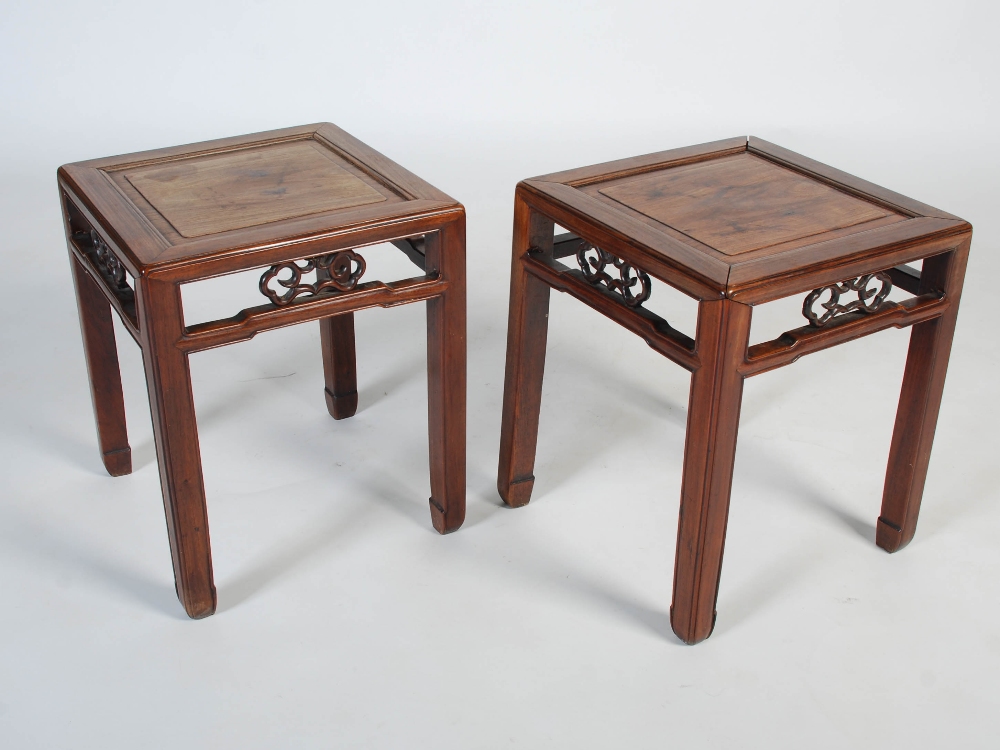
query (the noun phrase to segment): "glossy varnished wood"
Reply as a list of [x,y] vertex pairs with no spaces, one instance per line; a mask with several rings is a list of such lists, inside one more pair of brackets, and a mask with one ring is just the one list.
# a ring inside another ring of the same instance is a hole
[[72,252],[70,256],[76,290],[81,327],[99,441],[103,462],[109,474],[119,476],[131,473],[131,452],[128,438],[119,363],[110,305],[98,285]]
[[[216,606],[208,518],[188,358],[194,352],[246,340],[261,331],[309,321],[319,321],[327,407],[336,420],[354,415],[358,398],[353,314],[358,310],[422,301],[428,303],[428,360],[431,520],[438,532],[452,532],[463,523],[465,508],[465,218],[463,206],[331,124],[321,124],[66,165],[58,173],[102,453],[110,474],[126,473],[131,467],[110,309],[116,310],[142,349],[177,593],[189,617],[212,615]],[[185,326],[180,290],[182,284],[254,268],[268,271],[249,289],[261,302],[218,320]],[[361,276],[343,282],[333,261],[341,252],[362,264],[355,248],[392,241],[421,269],[421,276],[390,282]],[[292,266],[319,269],[316,281],[285,299],[264,283]]]
[[466,406],[467,394],[465,217],[464,213],[425,238],[425,263],[428,274],[449,280],[447,290],[427,302],[428,415],[431,495],[429,502],[434,528],[442,534],[455,531],[463,524],[465,516],[466,469]]
[[545,282],[548,286],[570,294],[639,336],[652,348],[686,369],[692,370],[697,367],[697,357],[694,351],[694,341],[683,333],[673,328],[666,320],[642,307],[632,309],[620,304],[614,294],[603,287],[590,284],[579,270],[567,268],[536,252],[522,255],[523,270]]
[[912,329],[904,376],[890,451],[881,511],[877,525],[876,542],[886,551],[893,552],[908,544],[914,536],[940,407],[971,241],[969,237],[954,251],[924,260],[919,291],[925,294],[942,294],[949,302],[949,307],[941,316],[915,324]]
[[175,346],[184,329],[180,288],[176,285],[146,276],[141,282],[140,309],[143,356],[167,526],[178,597],[190,617],[198,619],[214,614],[217,601],[212,563],[206,500],[188,354]]
[[670,613],[672,629],[686,643],[695,643],[708,637],[714,628],[716,603],[726,532],[744,376],[738,371],[749,341],[751,307],[729,300],[712,300],[700,302],[695,341],[699,364],[692,374],[690,391],[674,574],[673,598]]
[[532,209],[517,194],[515,201],[510,299],[507,339],[507,353],[498,476],[498,490],[505,503],[514,508],[528,503],[533,489],[534,477],[533,473],[547,338],[550,288],[544,281],[529,273],[521,259],[531,250],[543,258],[551,258],[553,251],[553,221]]
[[333,418],[338,420],[351,417],[356,413],[358,400],[354,314],[350,312],[320,320],[321,342],[325,381],[325,395],[328,411]]
[[645,268],[651,274],[696,298],[707,299],[715,293],[755,305],[773,296],[779,286],[787,295],[829,283],[844,265],[885,262],[882,268],[909,261],[889,257],[924,252],[924,244],[936,240],[944,247],[952,247],[971,227],[959,218],[758,139],[741,138],[648,155],[524,180],[520,185],[529,203],[564,226],[582,223],[590,241]]
[[[244,261],[265,266],[284,254],[286,258],[306,256],[304,243],[322,243],[362,231],[388,230],[384,241],[420,234],[399,225],[417,223],[454,210],[458,202],[334,125],[323,123],[63,165],[58,172],[60,184],[73,198],[88,221],[108,229],[108,240],[122,253],[122,260],[134,274],[141,267],[149,271],[156,270],[182,277],[231,272]],[[125,177],[134,170],[165,165],[179,161],[261,149],[283,143],[313,141],[336,157],[339,165],[386,198],[382,202],[328,210],[187,239],[179,234]],[[400,226],[398,234],[390,229]]]
[[[744,378],[792,363],[802,356],[890,328],[913,327],[887,473],[876,543],[891,552],[908,543],[915,529],[944,382],[972,230],[962,219],[759,139],[739,138],[585,167],[522,181],[517,188],[507,358],[498,481],[499,492],[508,505],[521,506],[530,501],[540,407],[550,288],[566,292],[642,337],[652,348],[692,372],[670,619],[675,633],[688,644],[708,638],[715,624]],[[884,301],[872,309],[844,308],[828,322],[803,325],[802,317],[777,339],[749,345],[752,305],[826,288],[862,289],[876,277],[916,295],[900,302]],[[637,281],[642,273],[699,300],[697,329],[693,340],[644,307],[628,303],[621,292],[624,279],[601,281],[585,264],[592,245]],[[571,231],[553,240],[553,222]],[[578,270],[559,262],[565,257],[583,265]],[[923,260],[922,274],[904,265]]]

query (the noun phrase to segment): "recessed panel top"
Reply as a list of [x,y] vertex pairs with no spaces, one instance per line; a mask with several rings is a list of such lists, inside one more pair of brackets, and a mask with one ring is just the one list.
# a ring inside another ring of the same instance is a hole
[[871,222],[894,214],[874,204],[854,197],[820,182],[748,153],[666,169],[613,184],[599,190],[602,195],[658,222],[671,227],[727,255],[736,255],[807,237]]
[[304,139],[253,148],[181,159],[129,170],[124,176],[135,188],[183,237],[192,238],[323,212],[386,201],[386,197],[336,162],[332,153],[314,140]]

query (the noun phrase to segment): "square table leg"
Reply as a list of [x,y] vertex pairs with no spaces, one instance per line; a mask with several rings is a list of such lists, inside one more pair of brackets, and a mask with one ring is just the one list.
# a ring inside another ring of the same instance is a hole
[[325,395],[328,411],[333,418],[339,420],[351,417],[356,413],[358,403],[354,314],[350,312],[320,320],[321,342],[325,381]]
[[690,392],[674,577],[673,600],[670,612],[671,626],[678,637],[690,644],[705,640],[713,630],[727,523],[744,378],[738,369],[748,346],[752,307],[726,299],[700,302],[695,346],[701,365],[693,372]]
[[153,280],[147,277],[141,283],[140,307],[143,354],[170,546],[174,569],[177,595],[189,616],[196,619],[214,614],[216,607],[216,590],[214,585],[208,522],[196,419],[187,353],[177,346],[183,331],[183,315],[179,285],[169,282]]
[[466,499],[466,401],[467,395],[466,332],[466,259],[465,220],[464,214],[425,237],[426,271],[429,276],[436,274],[449,285],[443,294],[427,301],[429,448],[431,496],[429,500],[433,525],[442,534],[457,530],[464,522]]
[[913,325],[906,365],[890,451],[881,511],[877,524],[876,543],[888,552],[894,552],[910,542],[915,532],[946,375],[971,238],[954,251],[924,259],[920,292],[941,291],[951,302],[946,313],[940,317]]
[[529,503],[534,481],[533,470],[535,459],[547,338],[550,289],[548,285],[525,270],[521,258],[529,249],[551,257],[553,250],[553,221],[532,210],[517,196],[515,200],[515,214],[506,364],[498,480],[498,491],[505,503],[514,508]]
[[128,440],[119,362],[110,305],[97,283],[74,255],[70,253],[79,311],[84,348],[88,370],[100,448],[104,465],[111,476],[119,476],[131,473],[131,452]]

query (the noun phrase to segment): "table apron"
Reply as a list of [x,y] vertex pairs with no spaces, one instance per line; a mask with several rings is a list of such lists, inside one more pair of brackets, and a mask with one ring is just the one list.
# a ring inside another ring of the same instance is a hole
[[836,317],[824,327],[805,326],[785,333],[775,339],[750,346],[742,364],[737,368],[745,378],[793,363],[803,355],[816,352],[893,327],[902,328],[942,316],[951,307],[951,301],[945,296],[931,293],[905,300],[899,303],[886,303],[879,311],[872,313],[857,312]]
[[141,339],[138,325],[123,307],[120,300],[107,286],[107,282],[99,271],[94,267],[93,263],[77,246],[70,238],[68,242],[70,251],[88,274],[89,274],[110,304],[112,309],[116,312],[125,328],[137,344],[141,345]]
[[632,308],[627,306],[618,295],[603,287],[592,284],[585,279],[580,271],[573,270],[535,254],[525,254],[521,260],[526,271],[559,291],[567,293],[641,337],[653,349],[689,371],[699,368],[699,361],[694,348],[694,341],[684,334],[674,329],[662,318],[640,307]]
[[445,293],[449,285],[447,279],[414,279],[391,283],[374,282],[367,288],[358,289],[352,292],[311,297],[284,307],[269,305],[246,309],[231,318],[186,327],[176,347],[186,352],[200,351],[251,339],[260,332],[375,307],[386,308],[436,298]]

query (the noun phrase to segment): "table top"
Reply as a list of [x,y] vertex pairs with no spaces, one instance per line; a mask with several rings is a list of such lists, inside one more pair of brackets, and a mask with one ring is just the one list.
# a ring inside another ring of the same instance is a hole
[[591,227],[596,235],[584,239],[631,249],[648,259],[650,273],[667,274],[678,286],[701,296],[755,294],[759,287],[859,260],[894,264],[901,249],[956,238],[971,231],[971,226],[959,218],[754,137],[743,137],[601,164],[525,180],[521,186],[554,219]]
[[453,211],[461,204],[330,123],[323,123],[65,165],[59,169],[60,185],[103,231],[137,272],[228,254],[340,232]]

